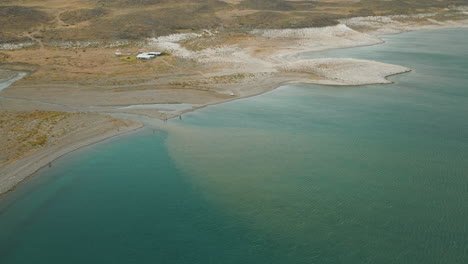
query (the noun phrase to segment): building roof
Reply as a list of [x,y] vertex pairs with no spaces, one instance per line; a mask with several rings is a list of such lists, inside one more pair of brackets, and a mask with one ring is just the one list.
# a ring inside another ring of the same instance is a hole
[[145,52],[140,54],[139,54],[135,57],[138,59],[151,59],[162,54],[161,52]]

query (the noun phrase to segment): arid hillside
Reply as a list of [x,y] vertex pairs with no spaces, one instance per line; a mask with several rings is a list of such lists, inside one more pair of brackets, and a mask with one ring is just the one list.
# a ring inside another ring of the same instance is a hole
[[297,28],[335,25],[338,19],[356,16],[410,14],[429,12],[455,5],[468,5],[468,0],[301,0],[159,0],[74,0],[70,1],[56,0],[1,0],[0,5],[0,43],[17,43],[22,42],[41,43],[69,40],[137,40],[148,37],[155,37],[172,33],[197,31],[203,29],[227,29],[238,31],[260,28]]

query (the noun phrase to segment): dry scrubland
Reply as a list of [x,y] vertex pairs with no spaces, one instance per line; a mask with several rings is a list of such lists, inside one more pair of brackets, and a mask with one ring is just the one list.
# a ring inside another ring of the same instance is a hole
[[280,0],[242,0],[238,1],[228,0],[224,1],[218,0],[93,0],[77,1],[45,0],[41,1],[33,0],[16,1],[12,0],[5,0],[0,3],[0,23],[2,27],[0,34],[0,44],[22,43],[26,45],[34,45],[38,43],[52,45],[68,40],[83,41],[99,40],[104,41],[136,41],[149,37],[156,37],[173,33],[188,32],[206,29],[229,29],[235,31],[243,31],[262,28],[298,28],[337,25],[339,19],[360,16],[414,14],[432,12],[451,6],[468,4],[468,0],[320,0],[316,1]]

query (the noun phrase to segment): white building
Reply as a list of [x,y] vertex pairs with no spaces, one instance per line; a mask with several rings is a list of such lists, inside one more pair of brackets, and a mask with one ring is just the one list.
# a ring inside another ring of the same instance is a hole
[[163,54],[160,52],[149,52],[146,54],[157,56],[159,56]]
[[141,53],[136,56],[137,59],[143,59],[148,60],[153,59],[157,56],[161,55],[161,52],[143,52],[145,53]]

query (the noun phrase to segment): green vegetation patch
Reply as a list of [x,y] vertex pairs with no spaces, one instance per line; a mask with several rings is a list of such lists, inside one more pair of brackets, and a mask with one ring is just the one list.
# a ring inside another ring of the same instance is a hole
[[177,5],[198,4],[204,4],[208,5],[212,7],[224,7],[228,5],[226,2],[219,0],[98,0],[97,2],[100,6],[123,7],[146,7],[150,6],[167,7],[172,7]]
[[341,16],[333,15],[327,15],[313,14],[315,15],[296,13],[286,13],[270,11],[259,11],[259,12],[238,18],[238,22],[241,26],[253,29],[257,28],[270,29],[275,29],[294,28],[317,27],[333,26],[339,23],[337,20]]
[[51,21],[51,17],[44,12],[32,7],[12,6],[0,6],[0,43],[7,43],[24,42],[29,41],[29,38],[20,35],[21,33],[34,30],[34,28],[41,24],[46,24]]
[[286,1],[282,0],[245,0],[241,2],[240,6],[244,8],[258,10],[268,10],[287,11],[294,10],[294,9],[293,5]]
[[442,0],[444,1],[436,0],[362,0],[358,3],[355,3],[353,6],[362,8],[353,14],[353,16],[362,15],[389,15],[410,14],[414,14],[422,12],[427,12],[428,9],[433,8],[445,8],[454,5],[468,5],[468,0]]
[[62,21],[69,24],[73,24],[98,18],[108,13],[107,9],[101,8],[93,8],[91,9],[80,9],[71,11],[67,11],[61,14],[60,17]]
[[0,6],[0,22],[1,32],[20,32],[28,30],[36,26],[41,23],[47,23],[52,19],[44,12],[32,7],[12,6]]
[[216,27],[220,25],[220,20],[212,15],[213,11],[211,7],[204,4],[198,5],[191,5],[174,8],[163,8],[153,11],[142,11],[120,16],[114,19],[112,23],[115,37],[122,39],[138,39],[144,37],[154,37],[174,33],[183,30],[198,30]]

